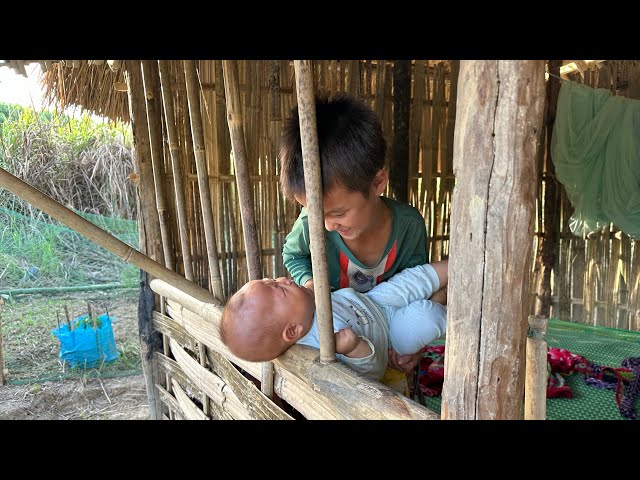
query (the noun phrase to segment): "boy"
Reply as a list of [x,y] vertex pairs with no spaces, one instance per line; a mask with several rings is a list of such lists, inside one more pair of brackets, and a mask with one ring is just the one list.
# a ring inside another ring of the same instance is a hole
[[[405,268],[427,263],[427,237],[424,219],[415,207],[381,196],[388,182],[388,174],[384,167],[386,146],[380,123],[374,111],[360,101],[344,95],[339,94],[331,98],[323,97],[316,100],[316,113],[319,153],[322,169],[323,202],[325,217],[327,259],[331,289],[352,288],[359,292],[366,292]],[[284,124],[280,148],[281,169],[280,184],[284,195],[306,207],[306,202],[298,109],[294,108],[290,117]],[[283,250],[283,263],[296,283],[313,289],[313,277],[310,254],[307,209],[303,208],[286,240]],[[391,366],[408,373],[417,363],[419,356],[397,358],[395,351],[391,353]]]
[[[436,262],[406,269],[366,293],[360,293],[351,288],[342,289],[331,293],[337,358],[358,372],[376,380],[381,380],[388,363],[388,348],[393,347],[399,354],[414,354],[445,333],[446,321],[446,308],[427,299],[436,291],[447,284],[446,262]],[[221,338],[234,355],[249,361],[266,361],[274,359],[295,343],[307,345],[319,348],[319,341],[313,291],[282,277],[277,279],[254,280],[244,285],[226,304],[220,324]]]

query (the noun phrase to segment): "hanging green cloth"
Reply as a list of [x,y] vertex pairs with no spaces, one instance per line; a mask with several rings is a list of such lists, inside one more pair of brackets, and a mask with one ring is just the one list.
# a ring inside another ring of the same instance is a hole
[[563,81],[560,89],[555,122],[551,143],[551,151],[557,178],[565,187],[568,197],[576,210],[570,220],[570,229],[576,235],[581,236],[611,223],[634,239],[640,239],[640,101],[611,95],[608,89],[596,89],[570,81]]

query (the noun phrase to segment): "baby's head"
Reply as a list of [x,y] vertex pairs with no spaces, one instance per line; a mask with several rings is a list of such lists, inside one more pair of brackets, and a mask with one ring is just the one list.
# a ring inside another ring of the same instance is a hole
[[277,279],[266,279],[250,281],[228,300],[221,319],[220,330],[222,340],[232,353],[242,359],[255,362],[272,360],[281,354],[299,339],[307,333],[312,324],[315,307],[313,291],[297,285],[291,280],[282,277]]

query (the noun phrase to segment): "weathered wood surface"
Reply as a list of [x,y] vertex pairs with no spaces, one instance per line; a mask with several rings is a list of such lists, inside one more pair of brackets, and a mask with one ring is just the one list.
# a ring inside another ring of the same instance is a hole
[[529,282],[536,186],[535,162],[544,104],[544,61],[461,61],[459,76],[454,149],[454,171],[457,181],[452,202],[449,297],[465,300],[449,304],[446,342],[445,377],[442,400],[442,419],[522,419],[524,385],[524,350],[528,301]]

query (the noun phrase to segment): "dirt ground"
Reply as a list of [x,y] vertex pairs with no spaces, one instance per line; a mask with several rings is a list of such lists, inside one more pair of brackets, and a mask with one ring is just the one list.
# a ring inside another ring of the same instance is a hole
[[[137,317],[137,290],[105,291],[52,295],[23,295],[8,299],[0,309],[6,384],[0,387],[0,420],[89,419],[131,419],[140,420],[149,418],[148,401],[140,363]],[[63,307],[66,303],[71,318],[86,312],[87,301],[97,315],[108,311],[113,321],[112,327],[119,357],[108,365],[91,369],[72,369],[59,359],[60,346],[57,338],[50,331],[57,326],[58,319],[64,321],[65,316]]]
[[149,410],[144,381],[141,375],[112,378],[73,379],[21,385],[7,385],[0,387],[0,420],[63,420],[76,419],[80,420],[129,419],[141,420],[149,418]]

